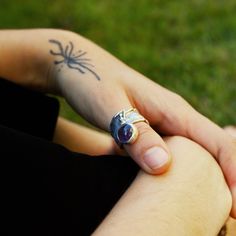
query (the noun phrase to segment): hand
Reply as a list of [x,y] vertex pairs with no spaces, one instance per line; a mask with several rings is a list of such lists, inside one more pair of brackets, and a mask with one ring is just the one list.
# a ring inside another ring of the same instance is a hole
[[[62,49],[70,48],[71,52],[71,61],[67,60],[67,64],[62,68],[56,62],[54,79],[61,92],[72,106],[86,119],[95,125],[109,132],[109,125],[112,118],[118,111],[134,107],[149,121],[150,126],[144,122],[136,123],[139,135],[134,144],[124,145],[125,149],[134,160],[139,164],[142,169],[151,174],[160,174],[165,172],[171,164],[171,154],[160,135],[180,135],[191,139],[200,144],[212,154],[220,164],[232,193],[234,200],[234,205],[232,211],[232,215],[236,217],[236,149],[232,137],[225,132],[218,126],[192,108],[185,100],[178,95],[160,86],[122,63],[103,50],[85,39],[73,34],[66,40],[64,37],[62,41],[56,40],[51,40],[51,48],[55,50],[61,47]],[[79,57],[77,62],[75,50],[80,50],[74,45],[82,45],[87,56],[83,58]],[[58,54],[51,49],[51,60],[55,60]],[[81,62],[90,62],[84,67],[80,67]]]
[[125,145],[125,149],[136,162],[147,172],[153,174],[161,174],[167,170],[171,161],[171,154],[162,138],[159,134],[168,135],[181,135],[191,139],[203,146],[216,158],[223,171],[233,196],[233,203],[232,216],[236,217],[236,146],[232,137],[215,124],[197,112],[181,97],[167,90],[136,72],[99,47],[82,37],[74,33],[60,30],[41,29],[37,30],[4,30],[0,31],[1,58],[0,63],[0,75],[17,83],[28,87],[47,92],[62,94],[77,111],[89,121],[104,130],[109,131],[109,125],[112,118],[117,112],[135,106],[143,116],[150,122],[150,126],[143,122],[135,124],[139,131],[139,137],[133,145]]

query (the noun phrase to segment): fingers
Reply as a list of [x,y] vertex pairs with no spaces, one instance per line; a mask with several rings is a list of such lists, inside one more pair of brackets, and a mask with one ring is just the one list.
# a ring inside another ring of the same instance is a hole
[[[137,137],[134,142],[127,144],[122,145],[126,151],[135,162],[145,171],[150,174],[162,174],[167,170],[170,165],[171,161],[171,155],[169,150],[162,138],[158,134],[157,132],[152,129],[150,125],[143,121],[140,121],[133,124],[137,129],[137,133],[138,133]],[[117,114],[118,108],[112,115]],[[133,107],[131,106],[125,105],[122,107]],[[130,109],[125,109],[126,111]],[[114,111],[114,106],[113,109]]]
[[154,174],[162,174],[167,170],[170,165],[171,161],[171,155],[165,143],[162,139],[146,122],[140,122],[135,124],[137,128],[139,133],[138,137],[133,144],[128,144],[124,146],[126,150],[129,154],[139,165],[142,169],[149,173]]
[[[236,127],[234,126],[228,126],[224,128],[225,131],[232,136],[234,140],[234,145],[236,149]],[[234,200],[233,205],[231,212],[231,216],[235,218],[236,220],[236,203]],[[233,185],[232,191],[233,199],[236,199],[236,185]],[[231,171],[234,173],[236,171],[235,169]]]
[[220,165],[227,181],[229,187],[231,191],[233,199],[233,207],[231,213],[232,217],[236,218],[236,144],[232,137],[228,134],[222,129],[205,117],[196,112],[189,117],[188,122],[187,128],[186,132],[188,137],[200,144],[210,152],[216,159]]

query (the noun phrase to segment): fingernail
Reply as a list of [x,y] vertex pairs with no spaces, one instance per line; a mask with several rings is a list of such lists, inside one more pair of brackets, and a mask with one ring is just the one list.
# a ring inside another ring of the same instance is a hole
[[143,157],[144,161],[148,167],[149,167],[154,170],[155,169],[157,169],[161,167],[167,163],[169,159],[168,153],[162,148],[158,147],[153,147],[146,151]]

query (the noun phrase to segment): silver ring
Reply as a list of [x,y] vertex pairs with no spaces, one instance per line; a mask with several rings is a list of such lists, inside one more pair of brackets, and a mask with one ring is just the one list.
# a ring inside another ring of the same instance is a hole
[[112,136],[115,140],[118,145],[121,146],[124,144],[129,144],[134,143],[138,136],[138,131],[134,124],[140,122],[146,122],[148,125],[149,123],[135,108],[131,108],[127,110],[123,110],[117,113],[112,119],[110,125],[110,131]]

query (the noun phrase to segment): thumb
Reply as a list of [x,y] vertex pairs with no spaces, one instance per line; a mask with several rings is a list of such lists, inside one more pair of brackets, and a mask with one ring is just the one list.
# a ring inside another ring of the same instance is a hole
[[171,157],[170,152],[162,138],[145,122],[134,123],[138,130],[138,136],[134,143],[124,145],[124,147],[128,153],[141,168],[147,172],[151,174],[160,174],[166,171],[170,165],[171,161]]

